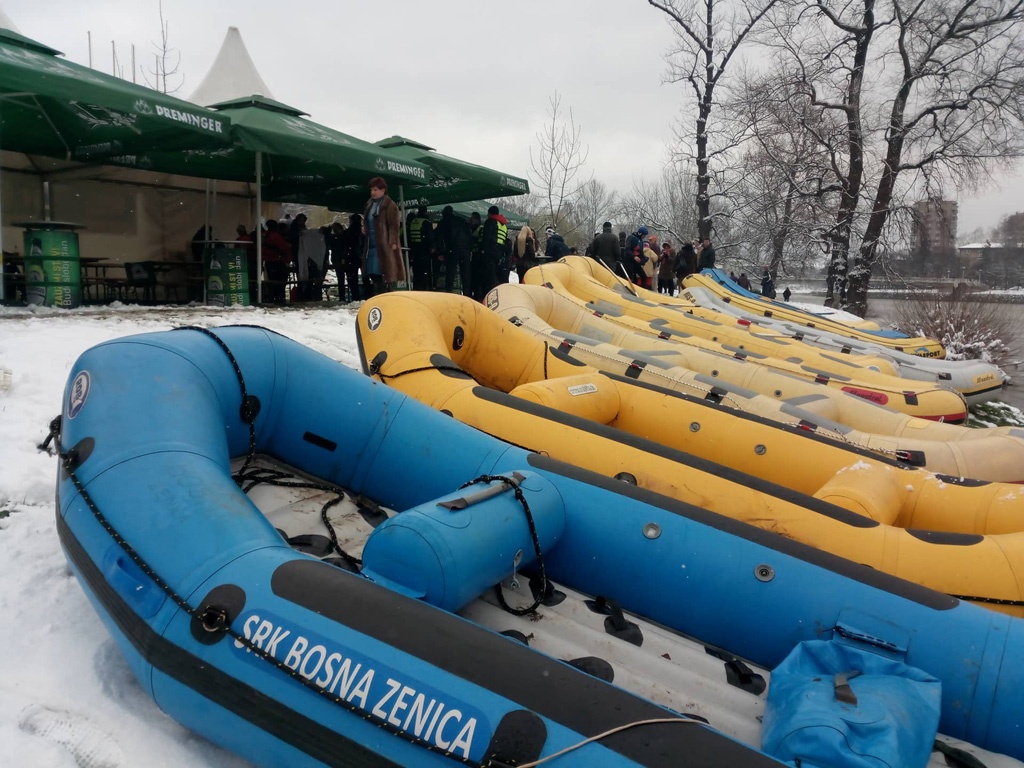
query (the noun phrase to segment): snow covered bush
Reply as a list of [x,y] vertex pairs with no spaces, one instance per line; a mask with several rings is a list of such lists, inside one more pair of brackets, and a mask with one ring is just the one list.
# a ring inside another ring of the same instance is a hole
[[999,365],[1006,361],[1015,352],[1003,340],[1010,337],[1009,331],[1012,320],[1005,307],[998,304],[966,300],[962,298],[947,298],[939,297],[911,298],[897,303],[895,320],[898,327],[910,335],[918,335],[939,340],[945,346],[947,359],[956,360],[976,359]]

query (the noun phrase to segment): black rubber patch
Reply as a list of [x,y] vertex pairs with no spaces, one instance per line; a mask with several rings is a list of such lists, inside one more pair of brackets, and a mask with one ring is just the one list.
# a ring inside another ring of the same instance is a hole
[[911,529],[906,529],[908,534],[928,543],[934,544],[960,546],[971,546],[981,543],[985,539],[984,535]]
[[465,342],[465,330],[460,326],[456,326],[453,333],[452,349],[456,351],[460,350],[463,346]]
[[323,449],[332,452],[336,451],[338,446],[336,442],[307,431],[303,436],[304,441]]
[[922,467],[926,465],[926,455],[924,451],[920,450],[913,450],[897,449],[895,453],[897,460],[911,466]]
[[452,360],[446,356],[438,353],[430,355],[430,364],[445,376],[458,379],[473,379],[470,375],[464,371]]
[[586,364],[569,356],[566,350],[560,346],[558,347],[549,347],[548,349],[552,357],[577,367],[586,367]]
[[638,379],[643,371],[647,367],[647,363],[643,361],[632,360],[629,364],[625,372],[625,377],[633,379]]
[[333,544],[328,536],[320,534],[301,534],[288,539],[289,545],[296,550],[315,557],[322,558],[329,554],[333,549]]
[[713,386],[704,397],[703,400],[714,403],[720,403],[724,396],[728,394],[727,390],[717,386]]
[[906,404],[914,406],[918,405],[918,398],[917,393],[908,391],[903,393],[905,400]]
[[991,484],[991,481],[981,480],[937,473],[935,477],[945,483],[955,485],[966,487],[978,487]]
[[205,626],[199,617],[213,613],[222,613],[224,618],[224,627],[229,626],[245,607],[246,597],[244,590],[240,587],[232,584],[225,584],[214,587],[200,603],[196,615],[192,617],[190,624],[190,630],[193,637],[203,645],[214,645],[227,635],[223,629],[211,631],[209,624]]
[[638,625],[626,619],[617,601],[599,596],[594,599],[585,601],[585,605],[593,612],[607,616],[604,623],[606,633],[620,639],[640,647],[643,643],[643,633]]
[[514,629],[510,629],[501,632],[500,634],[516,641],[525,646],[529,646],[529,641],[527,636],[523,633]]
[[614,670],[611,664],[607,661],[599,657],[590,656],[567,660],[567,663],[580,670],[594,677],[610,683],[614,682]]
[[505,715],[499,723],[488,746],[483,764],[497,763],[512,766],[535,761],[540,757],[547,738],[547,731],[543,720],[534,713],[524,710],[516,710]]
[[756,673],[740,659],[733,657],[729,657],[724,660],[727,682],[732,686],[751,693],[758,696],[767,689],[767,683],[762,675]]
[[542,605],[552,607],[564,602],[567,597],[565,593],[557,589],[549,578],[546,583],[547,589],[543,590],[539,575],[531,575],[529,578],[529,584],[534,601],[540,599]]

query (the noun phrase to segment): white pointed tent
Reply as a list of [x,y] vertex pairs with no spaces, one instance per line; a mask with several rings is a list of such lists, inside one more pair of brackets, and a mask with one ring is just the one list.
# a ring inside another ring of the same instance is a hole
[[16,26],[4,12],[1,8],[0,10],[0,28],[4,29],[8,29],[12,31],[20,33],[20,30]]
[[253,95],[259,95],[269,98],[275,98],[257,70],[237,27],[231,26],[228,30],[219,52],[207,74],[188,100],[202,106],[210,106]]

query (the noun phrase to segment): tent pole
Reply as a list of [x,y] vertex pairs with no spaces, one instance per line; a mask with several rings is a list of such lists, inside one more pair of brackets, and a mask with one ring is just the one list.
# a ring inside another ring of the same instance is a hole
[[262,249],[262,196],[261,192],[262,186],[262,154],[259,150],[255,152],[256,203],[256,237],[257,259],[257,305],[263,306],[263,295],[262,290],[263,286],[262,275],[263,266]]
[[407,239],[406,214],[404,191],[404,185],[399,185],[400,205],[400,233],[401,251],[406,273],[406,288],[411,290],[412,284],[412,279],[410,265],[409,251]]

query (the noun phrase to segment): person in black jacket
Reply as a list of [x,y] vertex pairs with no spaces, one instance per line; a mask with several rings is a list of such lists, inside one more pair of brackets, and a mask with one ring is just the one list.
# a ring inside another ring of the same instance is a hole
[[593,240],[589,250],[592,257],[603,264],[614,273],[619,274],[619,265],[620,248],[619,239],[613,231],[611,222],[605,221],[602,226],[602,231]]
[[[344,291],[347,287],[349,301],[361,301],[364,295],[359,280],[363,249],[362,214],[351,214],[349,226],[338,236],[340,270],[344,272],[346,286],[342,286],[340,272],[339,276],[339,299],[344,301]],[[363,279],[369,279],[365,274]]]
[[443,208],[441,221],[435,231],[437,251],[445,269],[445,292],[454,292],[455,278],[458,273],[461,283],[461,290],[464,295],[469,295],[471,270],[471,235],[467,221],[456,216],[451,205]]
[[689,275],[694,273],[696,269],[697,259],[695,244],[692,240],[681,244],[678,252],[675,273],[681,285],[684,278]]
[[703,241],[703,245],[700,251],[697,271],[700,272],[705,268],[712,269],[715,267],[716,253],[709,237],[705,237]]
[[493,205],[488,208],[488,216],[482,227],[480,251],[473,262],[472,274],[473,284],[472,297],[478,301],[483,301],[488,292],[498,284],[497,272],[505,253],[505,246],[508,234],[507,219],[501,214],[497,206]]
[[434,227],[428,216],[428,209],[426,205],[419,205],[415,214],[410,216],[407,225],[407,233],[410,252],[411,267],[413,275],[413,290],[434,290],[434,276],[432,268],[432,257],[435,245]]

